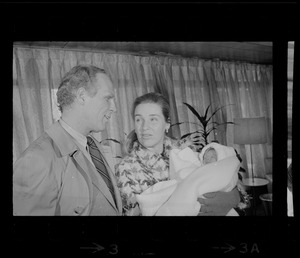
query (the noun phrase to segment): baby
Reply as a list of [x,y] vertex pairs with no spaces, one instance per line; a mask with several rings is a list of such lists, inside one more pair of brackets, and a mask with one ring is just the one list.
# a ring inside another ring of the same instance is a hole
[[204,147],[199,154],[199,156],[198,157],[202,164],[203,165],[204,165],[221,160],[230,156],[236,156],[236,153],[233,147],[225,146],[215,142],[212,142]]
[[[197,200],[197,198],[208,192],[221,191],[230,191],[236,186],[237,180],[237,174],[240,163],[233,148],[225,146],[216,143],[212,143],[205,146],[199,155],[188,148],[181,150],[175,149],[170,151],[170,180],[157,183],[145,191],[141,194],[136,196],[143,215],[154,216],[152,215],[165,216],[194,216],[198,214],[200,209],[200,204]],[[228,215],[237,216],[233,209]]]
[[213,162],[217,162],[218,160],[217,153],[215,149],[213,147],[209,147],[205,152],[203,156],[203,159],[202,164],[205,165]]

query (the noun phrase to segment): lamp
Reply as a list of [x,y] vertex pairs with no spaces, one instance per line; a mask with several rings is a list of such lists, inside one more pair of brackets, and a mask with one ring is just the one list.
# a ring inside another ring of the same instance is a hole
[[252,169],[252,181],[254,182],[253,162],[252,157],[252,144],[262,144],[267,142],[267,127],[265,117],[258,117],[254,118],[235,118],[234,121],[235,126],[234,127],[234,143],[239,144],[249,144],[250,146],[251,167]]
[[268,181],[263,179],[255,178],[253,169],[252,148],[252,144],[262,144],[267,142],[267,125],[265,117],[258,117],[254,118],[235,118],[234,121],[235,126],[234,127],[234,144],[250,144],[250,151],[251,167],[252,171],[251,175],[251,179],[243,183],[249,186],[252,186],[252,194],[254,203],[254,207],[256,203],[256,199],[254,191],[254,186],[263,186],[268,184]]

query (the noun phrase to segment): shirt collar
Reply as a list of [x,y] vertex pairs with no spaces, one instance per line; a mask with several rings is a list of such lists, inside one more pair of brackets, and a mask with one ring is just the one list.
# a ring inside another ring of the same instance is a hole
[[70,126],[61,118],[59,121],[61,125],[80,145],[82,145],[85,149],[87,145],[87,140],[86,136],[85,136],[74,129]]

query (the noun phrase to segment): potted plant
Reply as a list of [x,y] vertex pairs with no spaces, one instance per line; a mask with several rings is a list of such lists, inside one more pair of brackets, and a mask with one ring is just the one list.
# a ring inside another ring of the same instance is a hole
[[[208,142],[208,137],[212,131],[217,130],[218,126],[226,124],[235,124],[232,122],[226,122],[222,123],[214,122],[212,120],[213,116],[225,106],[216,109],[210,116],[208,114],[211,104],[207,107],[203,115],[202,116],[199,112],[198,113],[194,107],[187,103],[183,102],[183,104],[187,106],[190,111],[196,116],[199,122],[200,123],[193,123],[200,127],[199,128],[199,129],[193,132],[192,132],[182,135],[180,139],[183,139],[187,137],[191,137],[193,135],[198,134],[192,138],[194,139],[201,138],[197,140],[197,144],[201,149],[206,145],[210,142]],[[177,122],[179,123],[172,124],[171,127],[177,125],[179,125],[185,123],[191,123],[193,122]]]

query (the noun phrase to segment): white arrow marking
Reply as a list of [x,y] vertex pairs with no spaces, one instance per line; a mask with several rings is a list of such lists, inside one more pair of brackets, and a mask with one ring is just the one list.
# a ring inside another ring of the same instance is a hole
[[224,243],[228,246],[224,246],[220,247],[221,246],[217,247],[211,247],[214,249],[227,249],[223,252],[226,253],[235,249],[235,247],[227,243]]
[[227,243],[224,243],[228,246],[226,247],[221,247],[221,249],[229,249],[224,252],[225,253],[231,251],[235,249],[235,247]]
[[93,244],[96,246],[92,247],[80,247],[80,249],[94,249],[96,250],[92,252],[94,253],[105,249],[104,247],[98,244],[93,242]]

